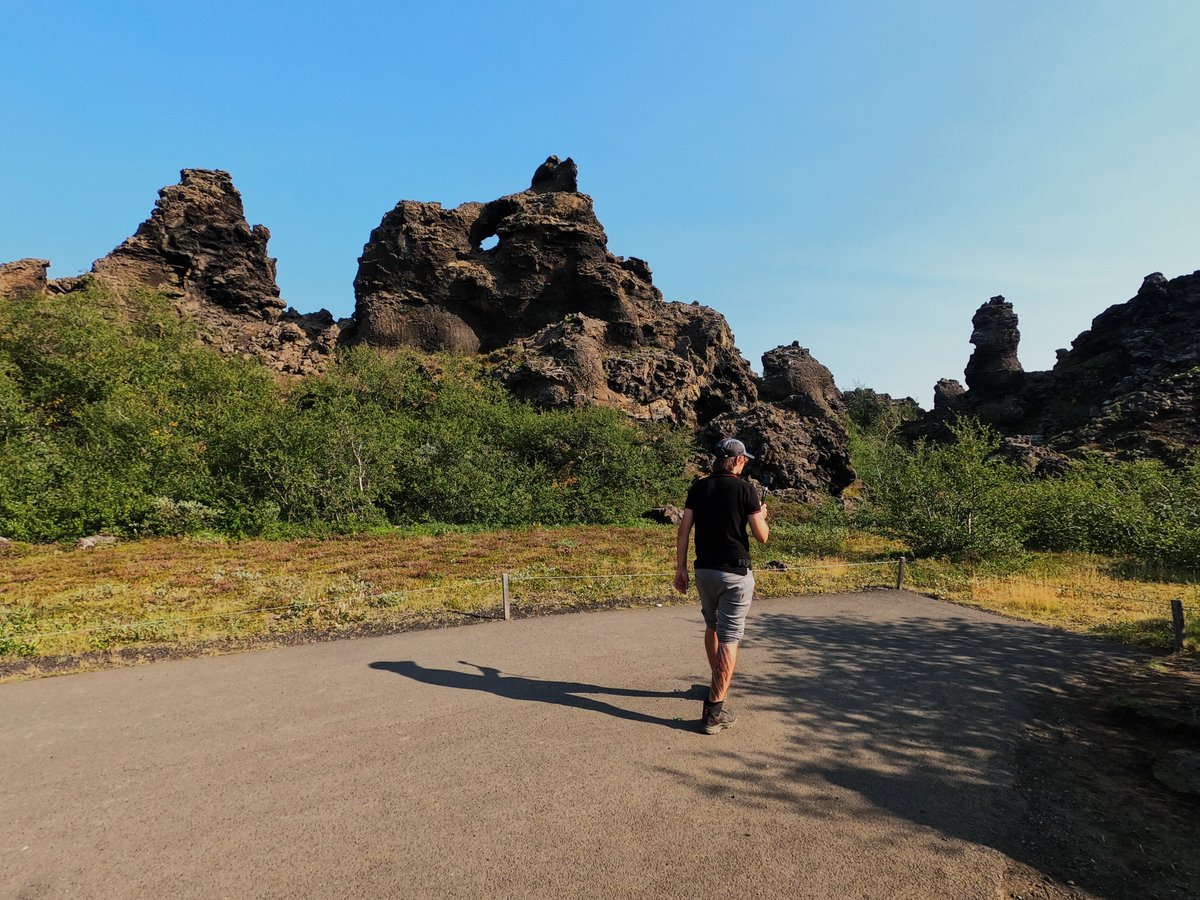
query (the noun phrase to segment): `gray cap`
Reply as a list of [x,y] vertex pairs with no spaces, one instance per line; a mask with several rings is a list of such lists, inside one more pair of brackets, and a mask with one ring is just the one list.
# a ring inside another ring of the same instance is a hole
[[716,445],[715,454],[718,459],[722,459],[740,456],[744,456],[748,459],[754,459],[755,457],[747,452],[745,444],[741,441],[735,438],[725,438]]

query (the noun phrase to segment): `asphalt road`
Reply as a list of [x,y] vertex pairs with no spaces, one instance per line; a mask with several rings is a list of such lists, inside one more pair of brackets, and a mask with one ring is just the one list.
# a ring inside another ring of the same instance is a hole
[[1009,860],[1021,858],[1024,801],[1013,760],[1022,727],[1042,692],[1054,690],[1070,672],[1112,660],[1116,647],[897,591],[756,601],[729,703],[740,722],[714,737],[695,731],[706,673],[698,609],[681,607],[585,613],[295,647],[0,685],[0,897],[664,897],[995,898]]

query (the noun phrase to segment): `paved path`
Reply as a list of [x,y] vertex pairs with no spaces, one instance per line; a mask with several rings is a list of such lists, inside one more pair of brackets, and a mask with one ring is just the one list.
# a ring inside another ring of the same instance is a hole
[[1014,743],[1035,699],[1071,672],[1119,651],[1105,644],[891,591],[760,601],[753,610],[731,701],[739,725],[714,737],[695,733],[704,664],[698,610],[684,607],[577,614],[173,662],[0,686],[0,897],[774,897],[995,898],[1009,856],[1020,859],[1022,798],[1014,779]]

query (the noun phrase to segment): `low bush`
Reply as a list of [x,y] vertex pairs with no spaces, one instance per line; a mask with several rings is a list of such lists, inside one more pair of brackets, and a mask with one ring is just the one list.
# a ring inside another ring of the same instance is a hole
[[686,435],[636,426],[616,411],[599,409],[541,412],[514,401],[471,360],[355,349],[342,353],[325,374],[283,386],[258,362],[224,358],[199,344],[195,331],[161,296],[139,291],[118,299],[92,284],[81,295],[13,301],[0,307],[0,534],[26,541],[66,540],[101,531],[134,535],[218,532],[230,535],[332,533],[420,523],[503,526],[627,521],[686,490],[682,475],[688,444]]
[[870,487],[873,502],[859,511],[858,522],[904,540],[918,556],[946,556],[957,559],[978,559],[1011,556],[1022,549],[1020,508],[1015,499],[1022,479],[1016,468],[993,456],[999,439],[987,429],[965,421],[955,426],[953,443],[920,442],[912,451],[894,442],[869,444],[860,440],[852,447],[857,453],[855,465]]
[[917,555],[980,561],[1014,560],[1027,550],[1074,551],[1124,557],[1159,566],[1195,567],[1200,559],[1200,457],[1176,470],[1154,460],[1118,461],[1095,455],[1073,462],[1061,477],[1039,477],[996,456],[999,436],[975,422],[964,419],[952,427],[954,441],[943,443],[921,442],[909,449],[895,441],[858,431],[851,437],[855,466],[866,483],[871,501],[856,514],[855,522],[904,540]]
[[768,501],[771,530],[771,539],[766,551],[766,555],[814,555],[824,557],[841,555],[846,552],[851,533],[846,513],[837,501],[829,499],[819,504],[781,504]]

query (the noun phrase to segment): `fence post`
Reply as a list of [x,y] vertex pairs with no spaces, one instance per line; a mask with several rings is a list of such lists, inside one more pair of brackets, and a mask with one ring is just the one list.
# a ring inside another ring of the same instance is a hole
[[1172,599],[1170,602],[1172,614],[1174,634],[1174,650],[1178,652],[1183,650],[1184,633],[1185,627],[1182,603],[1181,599]]
[[906,559],[904,556],[900,556],[898,562],[896,585],[896,589],[898,590],[902,589],[905,575],[906,563]]
[[509,573],[505,572],[502,576],[503,615],[504,620],[507,621],[511,619],[510,600]]

